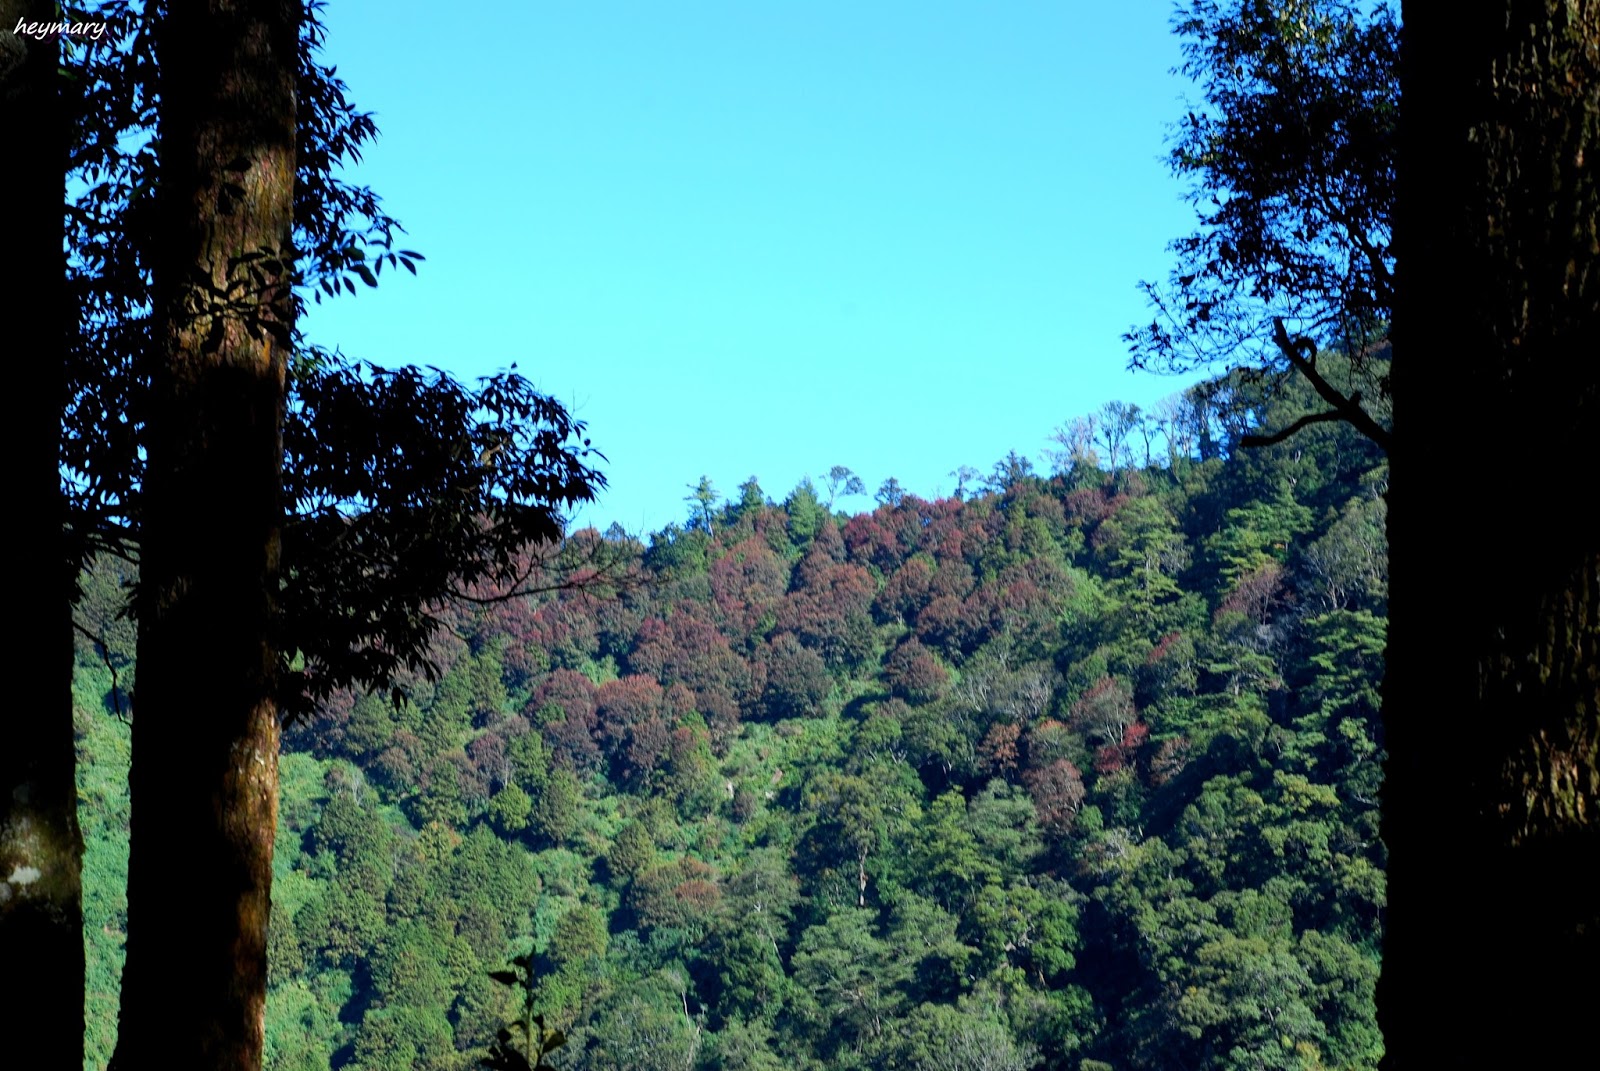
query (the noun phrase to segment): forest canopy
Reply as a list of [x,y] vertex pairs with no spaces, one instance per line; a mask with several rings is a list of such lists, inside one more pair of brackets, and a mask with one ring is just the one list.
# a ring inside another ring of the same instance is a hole
[[[1202,223],[1134,360],[1183,365],[1174,346],[1225,329],[1201,360],[1254,356],[1152,420],[1124,404],[1063,427],[1049,476],[1013,452],[981,483],[961,468],[955,498],[926,500],[889,478],[869,515],[836,515],[834,497],[863,493],[841,466],[773,503],[753,477],[726,503],[707,479],[691,486],[691,516],[640,542],[619,531],[574,533],[567,553],[603,552],[648,581],[610,601],[578,586],[439,609],[449,630],[377,673],[323,676],[291,740],[280,816],[275,772],[253,833],[253,890],[277,884],[270,941],[262,897],[253,916],[254,1036],[239,1043],[239,1067],[259,1063],[265,967],[273,980],[266,1051],[274,1067],[470,1065],[519,1011],[571,1067],[1372,1066],[1382,1049],[1370,1009],[1382,920],[1388,920],[1383,1005],[1393,1065],[1553,1050],[1574,1033],[1597,921],[1580,868],[1594,842],[1596,549],[1568,472],[1500,455],[1463,466],[1457,446],[1460,414],[1494,412],[1509,432],[1539,433],[1555,457],[1587,456],[1596,388],[1592,363],[1571,360],[1595,331],[1594,101],[1595,5],[1473,4],[1444,22],[1420,10],[1405,36],[1408,126],[1393,123],[1394,25],[1382,6],[1194,2],[1188,63],[1213,111],[1188,117],[1173,162],[1195,179]],[[212,590],[155,564],[192,557],[150,538],[139,577],[111,558],[58,554],[61,462],[40,445],[31,460],[39,559],[86,563],[77,672],[59,677],[58,742],[77,743],[90,832],[91,1025],[99,1058],[128,910],[122,889],[121,692],[128,679],[184,681],[177,644],[128,650],[117,613],[127,589]],[[60,931],[77,943],[71,748],[52,751],[54,817],[65,816]],[[1387,525],[1391,308],[1411,436],[1396,457],[1398,529]],[[1346,148],[1361,153],[1349,187],[1307,202],[1249,198],[1297,178],[1328,179]],[[1403,578],[1382,730],[1375,715],[1389,601],[1386,528]],[[36,600],[55,611],[22,664],[71,654],[67,599],[47,589]],[[1477,516],[1478,541],[1459,540],[1454,510],[1487,487],[1517,488],[1523,502]],[[134,877],[142,899],[196,841],[167,826],[168,858]],[[1408,1015],[1424,982],[1444,1013],[1482,1028],[1435,1037],[1440,1014]],[[292,102],[292,35],[279,35],[273,100]],[[1378,770],[1388,752],[1384,831],[1395,862],[1389,871],[1375,823]],[[61,236],[29,226],[33,263],[53,264]],[[178,1000],[188,1041],[221,1021]],[[45,308],[61,288],[43,270],[23,306]],[[1390,210],[1408,273],[1390,290]],[[1428,386],[1410,349],[1451,356]],[[268,114],[291,158],[293,106]],[[203,404],[198,413],[224,432],[252,425]],[[232,675],[202,655],[186,667],[225,686]],[[395,678],[387,699],[338,686]],[[1336,71],[1359,92],[1343,102],[1318,70]],[[1374,12],[1371,37],[1343,33],[1351,15]],[[275,227],[292,231],[280,166]],[[268,533],[266,589],[276,584],[276,531]],[[128,992],[153,1009],[167,998],[139,982]],[[140,749],[187,775],[177,749]],[[162,1020],[134,1014],[148,1046]],[[222,690],[198,686],[190,715]]]
[[[455,609],[433,652],[443,675],[407,679],[407,700],[340,691],[287,736],[269,953],[268,1068],[454,1068],[471,1066],[520,1010],[519,995],[489,978],[519,955],[532,956],[534,1009],[569,1039],[549,1060],[560,1068],[970,1067],[1023,1068],[1241,1066],[1266,1052],[1282,1067],[1374,1068],[1381,1050],[1371,1007],[1385,894],[1375,803],[1382,752],[1376,705],[1387,604],[1381,454],[1346,427],[1314,428],[1291,448],[1233,453],[1227,427],[1209,427],[1219,456],[1155,449],[1148,464],[1064,460],[1049,477],[1002,460],[985,490],[939,501],[904,495],[856,517],[829,512],[807,486],[773,503],[752,479],[735,501],[691,501],[688,520],[648,538],[575,532],[573,551],[597,541],[634,560],[646,582],[609,600],[578,589]],[[90,1056],[104,1060],[115,997],[125,800],[116,772],[128,731],[114,716],[109,666],[135,671],[114,610],[125,575],[104,561],[86,577],[87,611],[104,643],[79,645],[77,723],[90,819],[86,898],[91,943]]]

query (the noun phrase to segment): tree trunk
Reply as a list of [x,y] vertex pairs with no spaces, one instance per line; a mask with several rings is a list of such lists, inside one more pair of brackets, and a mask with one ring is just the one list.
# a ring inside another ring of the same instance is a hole
[[7,288],[7,347],[28,382],[8,418],[12,445],[7,452],[16,495],[6,528],[20,541],[17,602],[29,619],[10,639],[7,653],[19,672],[20,691],[0,725],[0,965],[0,1018],[18,1029],[0,1037],[10,1050],[21,1052],[26,1038],[33,1066],[82,1069],[84,954],[80,882],[83,845],[78,823],[72,712],[72,577],[64,534],[64,504],[60,483],[61,417],[65,400],[66,274],[61,210],[68,148],[59,77],[60,44],[12,35],[16,24],[57,20],[53,2],[0,0],[0,110],[10,151],[0,165],[0,205],[5,213],[5,254],[13,268]]
[[272,853],[277,803],[279,653],[272,632],[279,568],[285,368],[293,313],[289,290],[295,159],[295,75],[299,6],[293,0],[213,0],[171,4],[156,39],[160,76],[162,229],[153,264],[157,323],[148,420],[148,469],[143,498],[137,689],[134,708],[128,950],[114,1068],[253,1069],[261,1066]]
[[1397,243],[1401,282],[1395,321],[1395,442],[1391,500],[1392,615],[1384,717],[1388,754],[1383,831],[1390,853],[1390,897],[1379,1008],[1391,1068],[1562,1066],[1592,1045],[1593,1013],[1600,1004],[1600,896],[1592,874],[1600,853],[1600,542],[1591,520],[1600,413],[1600,8],[1595,0],[1474,0],[1465,4],[1405,5],[1403,133]]

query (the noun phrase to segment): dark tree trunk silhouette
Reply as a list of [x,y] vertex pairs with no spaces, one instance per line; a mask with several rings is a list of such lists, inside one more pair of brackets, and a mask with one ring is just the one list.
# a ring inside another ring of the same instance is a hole
[[1394,373],[1396,450],[1393,456],[1391,642],[1384,716],[1389,756],[1383,830],[1390,852],[1390,899],[1379,1008],[1391,1068],[1564,1066],[1593,1046],[1593,1014],[1600,1005],[1600,896],[1592,874],[1600,852],[1600,537],[1591,519],[1600,432],[1600,4],[1592,0],[1476,0],[1465,4],[1406,4],[1403,60],[1403,142],[1397,242],[1400,270]]
[[137,686],[134,711],[128,954],[114,1063],[116,1068],[247,1069],[261,1066],[272,852],[277,803],[279,651],[273,633],[281,538],[285,370],[293,314],[289,290],[296,131],[295,78],[299,4],[290,0],[214,0],[170,6],[157,35],[161,106],[161,230],[153,264],[157,323],[147,427],[148,465],[143,502]]
[[8,653],[26,683],[0,725],[0,1019],[19,1028],[3,1040],[18,1053],[24,1037],[35,1041],[33,1066],[82,1068],[84,957],[80,888],[82,840],[77,817],[71,687],[72,661],[71,572],[64,534],[64,503],[60,486],[61,413],[65,390],[66,272],[61,211],[68,149],[59,74],[60,44],[12,34],[18,23],[52,22],[59,17],[52,2],[0,0],[0,109],[8,151],[0,165],[0,205],[5,213],[4,255],[9,263],[5,349],[27,387],[15,393],[7,455],[15,495],[6,528],[21,543],[15,597],[27,620],[9,640]]

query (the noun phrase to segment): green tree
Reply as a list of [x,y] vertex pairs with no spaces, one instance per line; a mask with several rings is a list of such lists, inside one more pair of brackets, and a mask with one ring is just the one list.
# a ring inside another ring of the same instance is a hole
[[533,984],[533,1006],[555,1024],[567,1025],[577,1017],[585,999],[595,987],[595,967],[606,951],[609,939],[605,914],[590,904],[577,904],[569,907],[560,916],[543,954],[537,958],[538,976]]
[[636,819],[628,822],[619,830],[606,857],[610,873],[621,882],[630,882],[654,865],[656,861],[656,846],[643,822]]
[[884,777],[860,777],[822,769],[805,785],[804,798],[808,811],[822,817],[810,837],[819,857],[838,869],[842,878],[845,870],[856,894],[857,906],[864,909],[869,885],[869,865],[884,848],[892,834],[905,829],[907,817],[901,807],[905,801],[902,789],[887,783]]
[[537,732],[527,731],[513,736],[506,748],[507,758],[511,765],[513,778],[517,785],[533,797],[537,797],[542,791],[550,772],[549,749]]
[[1183,592],[1176,578],[1191,562],[1187,542],[1171,514],[1154,495],[1135,497],[1101,524],[1095,536],[1099,554],[1112,578],[1109,588],[1117,600],[1128,634],[1152,640],[1178,623]]
[[1378,1029],[1373,997],[1379,969],[1377,957],[1336,935],[1308,929],[1299,935],[1295,953],[1311,979],[1311,988],[1305,998],[1327,1030],[1320,1046],[1325,1064],[1335,1067],[1368,1068],[1377,1066],[1384,1052],[1383,1038]]
[[755,848],[746,856],[742,867],[728,879],[725,903],[727,909],[753,924],[777,952],[780,943],[787,943],[787,930],[793,917],[799,893],[784,856],[773,847]]
[[990,970],[1003,964],[1023,969],[1041,983],[1060,978],[1076,964],[1074,951],[1078,946],[1078,911],[1065,887],[1054,887],[1047,881],[1040,887],[1022,883],[1005,886],[996,884],[985,886],[979,893],[971,915],[971,926]]
[[1206,541],[1206,550],[1224,586],[1233,586],[1244,576],[1255,572],[1268,563],[1285,561],[1300,536],[1309,529],[1311,522],[1310,511],[1293,500],[1287,487],[1280,485],[1272,501],[1256,501],[1248,506],[1228,509],[1222,529]]
[[1375,494],[1365,494],[1346,502],[1338,519],[1325,534],[1305,548],[1306,580],[1302,589],[1318,609],[1325,611],[1363,608],[1381,612],[1387,606],[1388,584],[1388,553],[1386,532],[1387,506],[1384,498]]
[[756,477],[753,475],[739,485],[738,490],[740,494],[738,509],[740,517],[751,515],[764,508],[767,504],[765,496]]
[[1038,1065],[1040,1054],[1034,1046],[1017,1040],[1005,1024],[967,1008],[959,1009],[946,1005],[923,1004],[905,1020],[902,1039],[897,1046],[901,1065],[923,1071],[1026,1071]]
[[1257,1068],[1312,1069],[1320,1066],[1320,1047],[1326,1030],[1310,1008],[1312,978],[1284,941],[1228,935],[1200,947],[1193,963],[1174,984],[1180,995],[1167,1009],[1165,1051],[1154,1066],[1166,1066],[1164,1060],[1201,1047],[1221,1057],[1207,1063],[1220,1068]]
[[[1297,377],[1310,384],[1324,405],[1281,428],[1255,436],[1259,442],[1278,441],[1313,423],[1344,421],[1387,449],[1389,378],[1385,338],[1394,302],[1393,227],[1397,130],[1399,24],[1389,9],[1340,0],[1270,3],[1263,0],[1193,0],[1181,6],[1175,25],[1184,42],[1182,72],[1200,85],[1204,99],[1179,122],[1170,157],[1173,172],[1188,182],[1200,229],[1170,246],[1178,261],[1168,285],[1143,284],[1157,314],[1150,324],[1127,334],[1134,368],[1189,369],[1227,363],[1270,383]],[[1348,361],[1336,374],[1318,360],[1320,348],[1340,346]]]
[[989,782],[968,804],[968,826],[986,858],[992,861],[1007,882],[1031,870],[1042,848],[1036,813],[1026,790],[997,778]]
[[709,477],[703,475],[697,484],[690,487],[690,494],[684,499],[695,507],[695,512],[691,520],[691,526],[709,534],[714,534],[714,509],[718,494]]
[[768,847],[749,852],[742,868],[726,880],[719,915],[709,938],[703,970],[711,976],[708,992],[720,1018],[742,1024],[754,1030],[776,1019],[789,988],[784,956],[799,891],[782,854]]
[[964,988],[970,979],[969,968],[976,957],[976,950],[963,941],[959,931],[962,920],[932,900],[905,891],[897,894],[891,912],[886,942],[896,965],[895,970],[907,972],[909,979],[903,986],[908,1000],[951,1000]]
[[892,947],[873,933],[872,911],[851,907],[834,913],[823,923],[809,928],[802,934],[792,963],[802,1002],[802,1012],[814,1032],[827,1039],[823,1052],[842,1046],[858,1047],[876,1038],[903,1006],[905,998],[899,986],[912,977],[912,963],[896,955]]
[[802,479],[784,502],[784,507],[788,517],[788,532],[795,546],[806,547],[824,523],[830,523],[827,509],[820,503],[813,483],[808,479]]
[[688,1012],[686,978],[668,969],[620,992],[598,1009],[584,1040],[588,1041],[579,1065],[593,1071],[674,1071],[693,1066],[704,1041],[704,1027]]
[[999,879],[999,870],[990,856],[980,850],[979,842],[968,828],[966,803],[960,792],[951,790],[934,800],[916,827],[916,840],[911,852],[911,869],[914,885],[946,909],[960,914],[968,908],[980,888]]
[[549,843],[560,846],[571,836],[577,828],[582,802],[582,788],[574,774],[562,765],[552,770],[543,790],[535,800],[530,819],[530,828]]
[[371,1011],[363,1019],[356,1033],[353,1049],[353,1066],[360,1071],[416,1071],[423,1069],[442,1071],[451,1066],[455,1056],[450,1025],[442,1007],[386,1006]]
[[504,836],[515,837],[528,828],[533,808],[533,802],[525,791],[513,781],[506,785],[492,798],[489,808],[489,818]]
[[709,977],[705,990],[719,1017],[748,1023],[769,1022],[776,1016],[788,988],[788,981],[779,949],[762,919],[744,917],[725,910],[703,944],[704,971]]
[[731,1020],[712,1039],[711,1050],[712,1066],[718,1071],[780,1071],[790,1065],[773,1052],[771,1032],[759,1022],[748,1023],[738,1020]]
[[386,894],[392,877],[393,831],[370,800],[364,806],[353,791],[335,793],[325,805],[308,839],[311,852],[324,852],[332,857],[338,882],[348,887],[360,888],[380,899]]

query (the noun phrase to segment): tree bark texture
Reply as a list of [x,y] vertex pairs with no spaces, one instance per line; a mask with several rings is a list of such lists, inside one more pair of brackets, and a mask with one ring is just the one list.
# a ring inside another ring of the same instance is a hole
[[143,500],[137,689],[134,706],[128,944],[114,1068],[255,1069],[262,1061],[272,854],[277,802],[279,651],[272,632],[279,568],[285,370],[293,312],[289,293],[295,160],[295,78],[299,4],[290,0],[212,0],[172,3],[158,33],[162,231],[153,262],[158,340],[150,372],[147,475]]
[[0,155],[0,203],[6,215],[3,244],[7,264],[5,352],[23,383],[7,421],[11,446],[6,450],[15,498],[5,527],[20,544],[17,601],[28,621],[9,638],[8,655],[19,668],[20,690],[0,723],[0,1020],[7,1025],[0,1039],[8,1052],[32,1051],[32,1066],[81,1069],[83,1060],[84,949],[81,907],[82,839],[78,822],[72,708],[72,577],[64,533],[64,508],[59,471],[68,317],[62,210],[68,144],[59,74],[60,43],[13,35],[16,24],[57,20],[53,2],[0,0],[0,108],[7,151]]
[[1401,182],[1396,233],[1400,278],[1395,327],[1395,443],[1391,489],[1391,632],[1384,718],[1389,761],[1383,806],[1391,894],[1378,1006],[1391,1068],[1563,1066],[1593,1050],[1594,1014],[1600,1003],[1600,625],[1600,528],[1593,524],[1600,437],[1600,0],[1473,0],[1404,6]]

